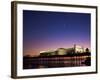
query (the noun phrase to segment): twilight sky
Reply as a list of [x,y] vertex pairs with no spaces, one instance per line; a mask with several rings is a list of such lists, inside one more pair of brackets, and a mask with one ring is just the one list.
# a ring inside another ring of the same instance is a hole
[[90,30],[91,19],[91,15],[86,13],[79,13],[59,12],[55,12],[39,11],[23,10],[23,55],[38,55],[40,52],[41,51],[53,50],[59,48],[64,48],[73,47],[74,44],[77,44],[86,48],[86,47],[90,48],[90,35],[91,28]]

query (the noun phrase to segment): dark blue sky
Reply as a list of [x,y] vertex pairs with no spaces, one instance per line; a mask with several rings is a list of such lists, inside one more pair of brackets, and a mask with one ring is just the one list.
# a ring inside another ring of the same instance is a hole
[[90,21],[91,15],[89,14],[83,13],[79,13],[57,12],[38,11],[32,11],[24,10],[23,13],[23,39],[24,47],[23,45],[24,51],[24,55],[28,54],[30,55],[39,54],[40,51],[49,50],[50,50],[63,47],[65,48],[69,47],[73,47],[73,44],[76,44],[81,45],[81,46],[90,48],[90,27],[91,25]]

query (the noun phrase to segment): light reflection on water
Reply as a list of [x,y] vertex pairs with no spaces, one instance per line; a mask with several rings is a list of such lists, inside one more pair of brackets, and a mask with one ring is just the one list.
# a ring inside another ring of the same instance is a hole
[[53,58],[55,57],[51,58],[53,57],[49,58],[44,58],[32,59],[31,58],[29,62],[25,62],[28,64],[26,66],[24,63],[24,69],[29,69],[42,68],[48,68],[61,67],[69,67],[82,66],[90,66],[91,64],[91,60],[89,56],[81,56],[77,57],[76,56],[72,57],[59,57]]

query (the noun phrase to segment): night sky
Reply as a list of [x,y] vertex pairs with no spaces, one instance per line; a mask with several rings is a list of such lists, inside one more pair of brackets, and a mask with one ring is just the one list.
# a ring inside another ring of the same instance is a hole
[[77,13],[61,12],[55,12],[39,11],[23,10],[23,54],[26,55],[38,55],[40,52],[41,51],[53,50],[59,48],[68,48],[73,47],[74,44],[77,44],[84,47],[85,48],[90,48],[90,29],[91,24],[90,21],[91,15],[86,13]]

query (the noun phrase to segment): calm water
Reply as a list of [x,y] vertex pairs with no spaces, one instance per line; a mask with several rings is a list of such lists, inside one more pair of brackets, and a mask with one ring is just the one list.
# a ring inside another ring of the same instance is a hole
[[24,62],[23,67],[25,69],[30,69],[43,68],[48,68],[61,67],[69,67],[82,66],[90,66],[91,64],[91,58],[88,56],[76,56],[72,57],[56,57],[44,58],[40,57],[42,58],[29,58],[22,60],[24,61],[23,64]]

